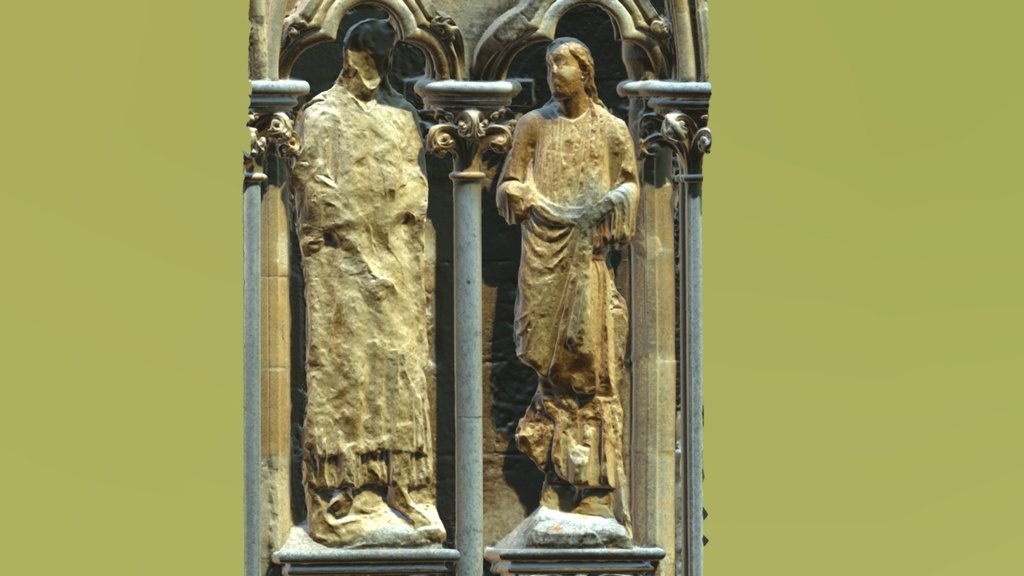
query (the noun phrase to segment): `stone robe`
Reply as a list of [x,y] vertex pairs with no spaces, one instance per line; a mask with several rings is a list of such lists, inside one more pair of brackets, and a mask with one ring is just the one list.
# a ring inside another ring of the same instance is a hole
[[426,487],[432,484],[433,469],[426,376],[431,368],[428,340],[424,239],[428,190],[423,170],[421,137],[411,105],[382,98],[368,104],[361,102],[338,83],[313,99],[304,111],[299,125],[303,146],[293,171],[292,187],[296,204],[296,227],[301,248],[307,310],[307,404],[303,435],[304,462],[303,475],[312,534],[319,515],[336,514],[330,499],[339,490],[374,485],[396,486],[404,490]]
[[[540,374],[539,390],[517,429],[517,446],[548,474],[548,481],[586,488],[612,489],[622,484],[622,408],[618,390],[622,386],[628,324],[626,304],[616,288],[605,258],[609,247],[629,241],[635,229],[638,184],[633,142],[625,124],[597,104],[575,120],[559,115],[556,104],[552,103],[525,116],[518,122],[497,197],[498,208],[508,222],[522,224],[522,248],[515,321],[517,356]],[[600,208],[601,201],[611,206],[607,214]]]

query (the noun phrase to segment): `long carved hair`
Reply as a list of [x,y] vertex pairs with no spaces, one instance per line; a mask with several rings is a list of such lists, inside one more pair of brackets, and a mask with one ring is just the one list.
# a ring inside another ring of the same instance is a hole
[[599,97],[596,86],[594,60],[589,48],[581,41],[572,37],[560,37],[553,41],[546,50],[546,60],[549,66],[552,53],[561,46],[566,46],[569,52],[575,59],[584,77],[584,91],[595,104],[606,107]]

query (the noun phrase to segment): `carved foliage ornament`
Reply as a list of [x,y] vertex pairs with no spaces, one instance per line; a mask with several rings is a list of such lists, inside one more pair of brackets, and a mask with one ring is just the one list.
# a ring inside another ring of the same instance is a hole
[[263,113],[265,114],[250,113],[248,124],[251,139],[250,150],[245,156],[245,171],[248,179],[252,181],[261,181],[266,179],[266,175],[261,173],[261,165],[266,154],[270,152],[279,157],[293,159],[298,154],[300,147],[292,118],[285,112]]
[[643,116],[641,127],[641,149],[644,154],[649,156],[655,154],[659,145],[669,145],[678,153],[685,155],[689,154],[694,148],[702,154],[710,153],[712,140],[710,129],[706,126],[708,119],[708,115],[702,115],[700,119],[702,126],[688,114],[681,112],[670,112],[663,116],[656,113],[648,113]]
[[702,156],[711,152],[712,134],[707,126],[708,114],[701,115],[698,120],[692,116],[683,112],[674,111],[663,114],[649,113],[642,116],[640,124],[640,154],[651,157],[663,146],[668,146],[675,154],[681,165],[685,164],[684,180],[691,176],[695,179],[699,177]]
[[427,135],[427,152],[441,157],[449,153],[466,162],[472,161],[482,147],[499,154],[505,153],[510,149],[515,120],[504,123],[500,123],[510,112],[506,107],[487,114],[476,109],[464,110],[456,114],[443,109],[435,111],[435,119],[437,123],[430,128]]

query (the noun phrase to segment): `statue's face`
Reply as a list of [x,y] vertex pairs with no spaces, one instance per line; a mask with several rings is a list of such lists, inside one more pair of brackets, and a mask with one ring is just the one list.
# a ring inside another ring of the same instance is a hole
[[576,59],[570,52],[567,45],[561,45],[552,52],[548,59],[548,83],[553,96],[557,99],[565,99],[585,91],[582,72]]
[[369,100],[375,97],[377,89],[382,82],[372,55],[368,52],[345,50],[345,70],[342,74],[350,80],[345,84],[357,97],[363,100]]
[[369,52],[355,51],[348,50],[346,55],[349,66],[356,70],[360,78],[367,87],[367,88],[374,89],[378,87],[381,81],[373,56]]

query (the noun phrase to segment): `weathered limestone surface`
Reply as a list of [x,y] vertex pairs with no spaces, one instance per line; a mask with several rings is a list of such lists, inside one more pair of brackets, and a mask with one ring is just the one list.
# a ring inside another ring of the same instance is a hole
[[[606,260],[609,248],[629,242],[635,229],[638,182],[633,142],[625,124],[606,110],[597,95],[593,61],[588,49],[576,39],[554,41],[547,52],[548,80],[554,100],[520,119],[497,193],[498,208],[508,223],[522,226],[522,247],[515,320],[516,351],[519,359],[539,373],[539,387],[529,408],[517,427],[517,447],[534,461],[546,476],[541,501],[542,507],[581,516],[580,520],[562,524],[579,536],[562,542],[589,541],[585,537],[610,518],[629,526],[622,447],[623,412],[619,390],[624,381],[628,322],[625,301],[617,290]],[[529,538],[542,538],[548,523],[528,520],[521,528],[536,534]],[[586,528],[588,516],[595,527]]]
[[477,43],[484,32],[498,17],[517,4],[517,0],[489,0],[485,2],[468,2],[464,0],[433,0],[432,5],[438,10],[455,17],[465,43],[465,52],[468,58],[472,55]]
[[432,367],[428,342],[425,241],[427,185],[423,172],[421,137],[413,109],[392,90],[386,79],[395,33],[384,21],[368,21],[355,26],[346,38],[345,66],[335,86],[311,100],[299,123],[303,147],[294,168],[292,181],[296,202],[296,223],[305,280],[307,339],[306,369],[308,397],[303,438],[303,472],[310,537],[328,546],[419,546],[442,542],[446,536],[433,502],[433,456],[427,383]]

